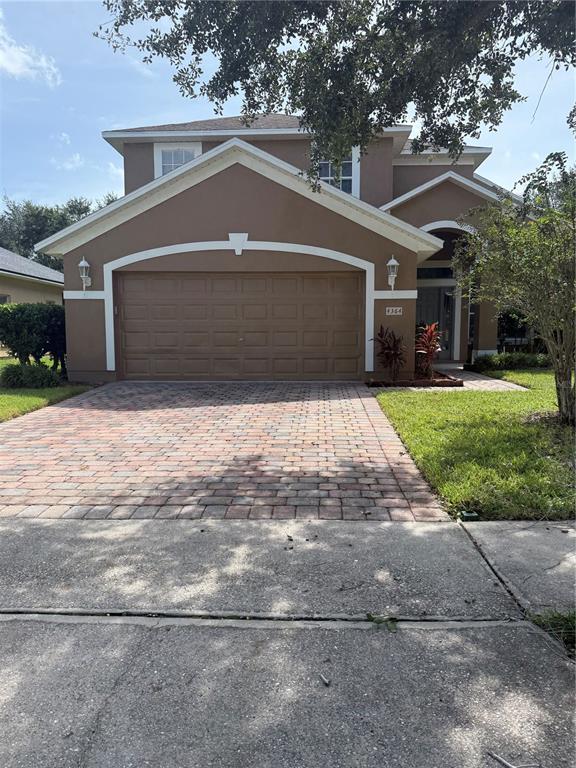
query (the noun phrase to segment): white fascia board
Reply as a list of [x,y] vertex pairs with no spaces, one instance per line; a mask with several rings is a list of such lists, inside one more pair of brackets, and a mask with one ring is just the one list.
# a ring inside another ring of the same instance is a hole
[[420,153],[414,153],[408,148],[403,149],[399,156],[393,158],[392,162],[393,166],[405,166],[454,165],[472,165],[475,169],[482,164],[492,152],[492,148],[488,147],[465,147],[456,160],[450,156],[447,150],[431,151],[427,151]]
[[149,183],[37,244],[35,250],[53,254],[64,254],[175,195],[180,193],[236,163],[241,164],[323,206],[419,254],[431,255],[442,248],[441,240],[324,182],[319,182],[320,192],[312,190],[302,171],[270,154],[234,137],[179,168]]
[[0,269],[0,274],[5,276],[5,277],[40,283],[62,289],[63,291],[64,285],[64,279],[62,279],[62,282],[58,282],[34,276],[26,275],[8,270]]
[[499,185],[487,178],[474,172],[473,177],[483,184],[488,186],[493,189],[498,190],[510,196],[511,199],[518,203],[523,203],[523,198],[519,195]]
[[[205,130],[159,131],[149,131],[111,130],[101,132],[102,138],[110,144],[122,155],[122,144],[131,141],[148,141],[152,143],[157,141],[176,140],[195,141],[237,137],[252,138],[280,138],[287,136],[296,139],[310,139],[311,134],[299,128],[277,128],[261,129],[248,127],[240,129]],[[385,128],[381,131],[381,135],[391,135],[399,138],[401,142],[400,146],[404,146],[413,126],[398,125]]]
[[450,181],[486,199],[496,201],[500,199],[496,193],[492,192],[479,184],[463,176],[452,171],[450,171],[434,178],[398,197],[380,207],[380,210],[387,211],[397,207],[445,182]]

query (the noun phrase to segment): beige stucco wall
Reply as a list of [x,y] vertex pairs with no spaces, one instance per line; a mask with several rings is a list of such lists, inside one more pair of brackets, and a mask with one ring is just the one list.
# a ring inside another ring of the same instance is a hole
[[37,303],[52,302],[62,304],[62,287],[45,283],[41,283],[16,277],[10,277],[0,274],[0,295],[8,295],[10,303]]
[[462,216],[466,216],[469,210],[485,204],[485,199],[451,181],[448,180],[397,206],[390,211],[393,215],[415,226],[420,227],[439,220],[457,220]]
[[426,163],[423,159],[420,165],[393,166],[393,198],[399,197],[423,184],[448,172],[452,172],[457,173],[465,178],[472,179],[474,170],[473,165],[441,164]]
[[[375,286],[377,290],[388,290],[386,263],[393,253],[401,264],[396,289],[414,289],[416,280],[416,255],[410,251],[241,165],[234,165],[67,254],[64,258],[66,290],[81,290],[77,264],[84,256],[91,265],[92,289],[103,290],[103,264],[125,255],[152,248],[188,242],[228,240],[229,232],[247,232],[250,240],[298,243],[332,249],[372,262],[375,266]],[[289,253],[246,251],[237,257],[232,251],[177,254],[125,267],[124,271],[159,270],[182,271],[297,271],[350,270],[350,266],[340,262]],[[68,333],[68,366],[72,377],[108,378],[105,368],[103,301],[70,300],[66,302]],[[401,318],[395,318],[407,340],[413,336],[413,312],[409,311]]]
[[151,181],[154,179],[154,152],[152,143],[125,143],[123,148],[124,156],[124,188],[125,194],[129,193]]
[[[416,255],[410,251],[241,165],[234,165],[110,231],[66,255],[64,259],[66,290],[81,290],[77,265],[81,258],[86,258],[92,266],[93,290],[103,290],[103,264],[131,253],[180,243],[227,240],[229,232],[247,232],[250,240],[296,243],[332,249],[372,262],[375,266],[376,290],[388,290],[386,263],[393,253],[400,264],[396,290],[416,289]],[[227,250],[222,252],[196,252],[166,256],[124,267],[122,271],[232,271],[343,271],[355,268],[317,257],[289,253],[244,251],[240,257]],[[107,380],[116,376],[105,371],[104,305],[102,301],[70,300],[67,304],[69,370],[72,377],[81,380]],[[456,219],[484,200],[452,183],[448,182],[395,209],[393,214],[417,226],[436,220]],[[403,336],[408,350],[408,361],[403,375],[412,375],[414,363],[413,342],[415,327],[415,300],[376,300],[374,324],[376,333],[381,323]],[[381,170],[371,178],[361,174],[361,190],[375,201],[392,193],[391,180],[385,173],[391,149],[385,141],[377,148]],[[266,152],[274,146],[279,156],[293,164],[305,163],[305,141],[270,142],[258,142]],[[489,344],[496,328],[481,313],[481,343]],[[468,310],[463,306],[461,326],[461,359],[466,358]],[[386,316],[386,306],[402,307],[402,316]]]
[[[373,205],[379,206],[392,199],[392,150],[393,142],[390,137],[373,143],[361,158],[360,165],[360,198]],[[153,180],[154,176],[154,158],[153,143],[124,143],[124,156],[125,194],[130,192]],[[245,139],[250,144],[304,171],[309,168],[310,141],[306,139],[286,138],[288,139],[263,139],[259,140]],[[202,152],[205,153],[225,142],[225,139],[210,141],[202,141]]]

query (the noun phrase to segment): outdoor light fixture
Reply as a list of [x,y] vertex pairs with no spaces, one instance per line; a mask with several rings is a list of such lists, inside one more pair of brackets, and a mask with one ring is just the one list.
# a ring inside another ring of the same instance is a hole
[[392,291],[394,290],[395,281],[398,274],[399,262],[392,256],[387,263],[388,279],[388,283]]
[[83,292],[87,290],[85,289],[91,286],[91,279],[89,275],[90,271],[90,265],[84,257],[78,265],[79,270],[83,288]]

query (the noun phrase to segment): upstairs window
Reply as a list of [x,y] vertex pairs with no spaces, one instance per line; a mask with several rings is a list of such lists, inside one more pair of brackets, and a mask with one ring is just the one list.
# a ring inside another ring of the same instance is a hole
[[350,154],[345,157],[341,165],[339,175],[336,171],[336,167],[331,162],[323,161],[320,164],[320,179],[325,182],[340,189],[345,192],[353,195],[359,198],[359,175],[360,171],[359,156],[359,151],[355,147]]
[[326,161],[320,162],[320,179],[350,194],[352,193],[352,156],[350,155],[343,160],[340,170],[340,174],[337,174],[336,167],[330,162]]
[[192,142],[183,144],[154,144],[154,166],[155,178],[165,175],[190,162],[201,154],[201,142]]
[[185,149],[161,149],[162,163],[162,175],[164,175],[189,162],[193,160],[195,156],[193,151]]

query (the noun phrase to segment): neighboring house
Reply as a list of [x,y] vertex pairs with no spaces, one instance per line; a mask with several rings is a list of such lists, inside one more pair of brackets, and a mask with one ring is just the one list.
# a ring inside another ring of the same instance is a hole
[[[312,189],[305,176],[311,137],[299,130],[297,117],[270,114],[246,128],[238,117],[104,132],[103,136],[124,158],[125,196],[38,244],[36,249],[64,257],[68,368],[72,379],[87,381],[123,379],[360,379],[372,376],[377,366],[373,337],[382,323],[402,335],[408,348],[407,376],[414,370],[414,335],[418,323],[438,321],[444,334],[443,364],[464,361],[470,352],[495,351],[497,328],[490,306],[468,307],[456,286],[451,267],[452,245],[462,228],[455,222],[472,208],[498,198],[496,186],[474,172],[492,150],[467,146],[455,164],[444,152],[412,155],[409,146],[410,125],[387,128],[364,156],[354,149],[343,165],[337,189],[331,164],[322,164],[320,190]],[[388,284],[391,257],[399,263],[395,285]],[[78,264],[82,262],[92,284],[83,286]]]
[[64,274],[21,256],[0,246],[0,304],[13,303],[55,303],[62,304],[64,283]]

